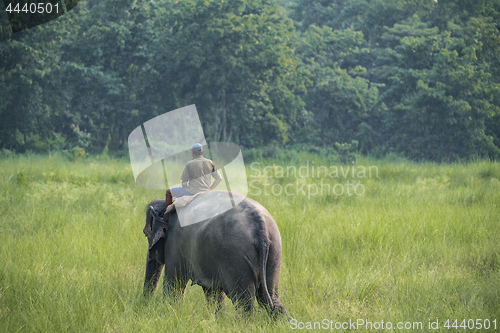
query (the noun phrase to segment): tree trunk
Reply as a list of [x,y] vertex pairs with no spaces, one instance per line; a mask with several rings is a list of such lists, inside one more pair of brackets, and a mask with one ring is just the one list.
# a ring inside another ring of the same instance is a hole
[[229,135],[227,141],[228,142],[230,142],[233,134],[233,130],[234,126],[235,125],[231,124],[230,129]]
[[119,132],[119,142],[120,146],[123,146],[125,143],[125,137],[124,128],[121,126],[120,125]]
[[226,111],[227,113],[226,106],[225,93],[225,89],[223,89],[223,94],[222,107],[223,105],[222,112],[223,112],[222,117],[222,128],[223,132],[222,141],[227,141],[226,122]]
[[450,148],[451,144],[450,139],[451,138],[447,137],[446,148],[446,160],[447,164],[450,164]]
[[11,152],[14,149],[17,142],[16,137],[17,132],[17,128],[13,128],[12,137],[10,147]]
[[219,141],[220,135],[219,126],[218,111],[217,113],[218,108],[216,106],[215,110],[214,121],[214,141],[217,142]]

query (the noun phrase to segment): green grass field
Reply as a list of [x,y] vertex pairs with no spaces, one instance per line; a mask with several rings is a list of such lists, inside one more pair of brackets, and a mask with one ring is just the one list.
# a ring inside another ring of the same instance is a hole
[[[500,164],[482,161],[453,165],[417,164],[401,160],[382,160],[358,159],[354,175],[343,166],[335,165],[328,158],[306,155],[295,159],[261,161],[247,166],[251,197],[265,206],[274,217],[280,229],[283,245],[283,259],[279,296],[298,326],[325,320],[342,323],[364,319],[376,327],[359,326],[359,331],[430,331],[429,322],[439,321],[439,331],[465,331],[461,328],[448,330],[444,326],[447,319],[476,320],[484,325],[489,320],[491,332],[500,327]],[[201,287],[188,287],[183,300],[174,304],[163,298],[159,288],[151,300],[145,301],[142,296],[147,241],[142,233],[145,207],[150,200],[163,197],[163,191],[145,190],[135,185],[130,164],[126,161],[88,159],[70,162],[61,157],[18,156],[0,159],[0,332],[177,332],[291,331],[293,325],[286,321],[272,322],[264,310],[257,308],[249,322],[239,315],[227,299],[225,312],[216,319],[206,306]],[[397,330],[397,322],[422,323],[422,328]],[[392,329],[375,328],[383,321],[392,323]],[[299,168],[306,165],[311,172],[299,174]],[[312,172],[312,166],[321,167],[319,174]],[[336,178],[332,165],[340,169]],[[347,181],[350,185],[351,195],[347,193]]]

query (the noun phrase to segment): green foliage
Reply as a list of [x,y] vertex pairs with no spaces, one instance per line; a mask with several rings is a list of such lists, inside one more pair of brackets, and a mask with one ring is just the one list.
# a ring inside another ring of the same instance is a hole
[[88,154],[85,152],[84,148],[77,146],[73,148],[72,147],[71,153],[74,160],[76,162],[81,159],[82,159],[86,158]]
[[0,31],[0,148],[19,152],[71,151],[76,147],[98,155],[106,146],[112,156],[126,151],[127,135],[136,127],[157,115],[187,105],[196,104],[206,136],[212,141],[233,141],[247,148],[310,146],[312,150],[335,149],[335,142],[359,141],[359,153],[381,156],[393,153],[416,160],[455,161],[481,157],[496,159],[500,156],[500,35],[497,23],[500,19],[500,3],[495,0],[321,0],[260,0],[112,1],[80,0],[76,7],[59,19],[13,35],[4,16]]
[[16,179],[17,185],[23,186],[21,185],[26,185],[28,184],[27,180],[27,176],[22,172],[18,172],[20,173],[17,173],[17,181]]
[[293,55],[292,45],[293,27],[291,22],[274,2],[266,0],[253,0],[249,1],[184,1],[176,4],[162,20],[169,22],[170,33],[161,35],[160,42],[168,48],[177,51],[161,54],[161,71],[170,75],[158,77],[158,84],[162,86],[170,85],[176,107],[195,102],[200,113],[201,121],[205,124],[206,134],[214,141],[226,141],[231,140],[249,146],[258,146],[273,140],[283,143],[287,141],[287,124],[293,120],[302,103],[293,93],[297,83],[293,80],[298,61]]
[[498,90],[500,86],[477,59],[473,50],[478,43],[455,37],[447,31],[437,34],[437,28],[430,28],[414,16],[403,24],[390,28],[382,37],[386,46],[392,48],[380,52],[378,58],[379,64],[388,63],[388,59],[392,59],[391,66],[386,66],[387,88],[384,92],[384,99],[388,107],[386,121],[386,129],[391,136],[393,146],[415,159],[456,160],[477,154],[494,158],[499,156],[498,148],[492,144],[492,137],[485,132],[485,125],[492,115],[498,114],[499,109],[493,97],[489,92]]
[[335,146],[339,154],[341,163],[346,164],[355,164],[356,160],[356,155],[359,142],[355,140],[354,140],[350,142],[352,143],[343,143],[341,144],[337,142],[335,142]]
[[336,141],[342,142],[357,139],[362,140],[362,147],[368,147],[373,144],[371,136],[361,134],[362,123],[373,122],[371,118],[377,116],[378,102],[378,88],[362,77],[367,69],[357,65],[355,60],[369,53],[369,50],[363,47],[363,33],[348,29],[340,31],[335,31],[326,26],[322,28],[311,25],[303,35],[302,42],[298,50],[303,59],[304,70],[310,74],[310,81],[305,99],[307,110],[312,114],[303,114],[306,119],[302,120],[302,127],[306,121],[312,123],[306,128],[311,131],[315,126],[317,134],[312,136],[312,143],[303,139],[299,141],[317,145],[333,147]]
[[[340,120],[336,123],[323,116],[317,127],[333,125],[326,135],[338,135],[345,128],[348,135],[341,138],[342,142],[358,138],[362,152],[383,152],[396,151],[414,159],[448,161],[466,158],[476,155],[497,158],[499,154],[497,142],[498,102],[495,97],[498,84],[497,61],[499,31],[493,23],[497,17],[498,3],[491,1],[458,4],[442,1],[413,0],[369,1],[332,0],[312,3],[298,0],[291,17],[300,21],[307,52],[305,60],[312,59],[319,63],[322,72],[338,65],[352,68],[356,64],[366,68],[366,72],[358,72],[361,77],[379,92],[367,105],[366,118],[356,118],[356,113],[342,115],[342,107],[353,110],[348,104],[361,96],[358,89],[354,98],[344,91],[336,94],[330,90],[317,95],[320,87],[314,86],[309,91],[306,107],[318,115],[335,106],[331,112]],[[358,40],[351,39],[351,43],[337,46],[325,34],[328,29],[338,36],[361,36]],[[316,69],[312,74],[313,80],[322,80],[322,73]],[[324,46],[333,45],[330,55],[324,58]],[[336,86],[323,79],[329,89]],[[340,85],[347,88],[350,84],[345,81]],[[318,136],[325,139],[325,130]],[[321,45],[323,49],[316,49],[315,45]],[[313,31],[322,38],[315,38]],[[346,124],[355,124],[350,129]],[[364,103],[356,103],[358,108]]]

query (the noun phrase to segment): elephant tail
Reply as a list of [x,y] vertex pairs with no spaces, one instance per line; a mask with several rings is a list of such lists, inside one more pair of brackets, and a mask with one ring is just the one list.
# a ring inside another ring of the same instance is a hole
[[269,305],[272,310],[274,307],[272,299],[271,299],[267,285],[267,278],[266,280],[267,272],[267,264],[270,246],[269,239],[267,235],[267,229],[264,221],[259,215],[258,224],[260,228],[256,241],[257,241],[258,258],[259,268],[259,280],[260,288],[262,288],[262,295],[266,298]]

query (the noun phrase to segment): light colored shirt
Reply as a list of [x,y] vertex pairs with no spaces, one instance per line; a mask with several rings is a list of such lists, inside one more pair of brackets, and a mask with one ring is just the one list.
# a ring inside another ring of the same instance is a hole
[[188,185],[184,187],[187,191],[193,194],[201,192],[210,190],[211,182],[211,178],[218,179],[222,177],[219,172],[216,168],[214,163],[209,159],[207,159],[202,156],[198,156],[187,162],[181,177],[182,182],[188,182]]

